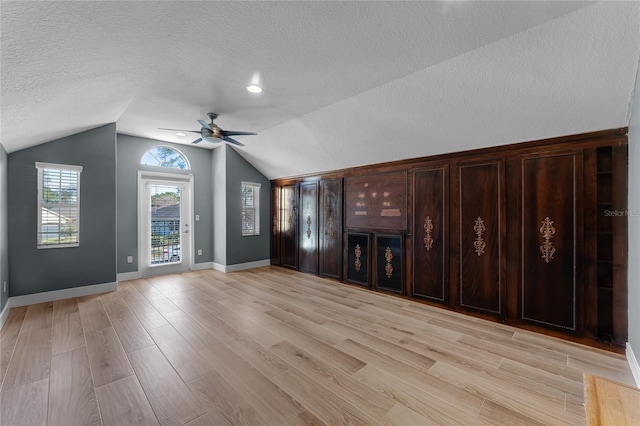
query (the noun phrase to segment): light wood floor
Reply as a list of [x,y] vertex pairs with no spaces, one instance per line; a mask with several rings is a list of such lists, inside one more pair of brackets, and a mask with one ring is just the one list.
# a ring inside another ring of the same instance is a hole
[[215,425],[390,424],[409,425],[444,424],[586,424],[583,397],[583,371],[632,385],[633,378],[625,360],[620,356],[498,324],[275,267],[224,274],[211,270],[122,282],[116,292],[12,309],[1,334],[1,425],[100,425],[120,424]]

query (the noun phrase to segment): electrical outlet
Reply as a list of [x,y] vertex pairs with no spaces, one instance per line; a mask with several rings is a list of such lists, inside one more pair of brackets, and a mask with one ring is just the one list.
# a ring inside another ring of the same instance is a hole
[[202,255],[202,249],[198,249],[197,253],[199,256]]
[[200,216],[199,215],[195,215],[195,221],[199,221],[200,220]]
[[133,256],[127,256],[127,263],[131,264],[132,262],[133,264]]

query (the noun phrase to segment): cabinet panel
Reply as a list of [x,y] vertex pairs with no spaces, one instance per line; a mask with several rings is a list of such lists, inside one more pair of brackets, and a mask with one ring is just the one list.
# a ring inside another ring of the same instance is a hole
[[407,171],[387,173],[372,175],[351,177],[345,178],[345,201],[346,227],[362,229],[385,229],[403,231],[407,229]]
[[413,276],[412,295],[437,301],[444,302],[448,299],[446,290],[448,282],[448,263],[447,248],[448,207],[446,198],[448,190],[448,166],[429,170],[419,171],[414,174],[414,204],[415,208],[414,217],[413,260]]
[[320,181],[321,198],[320,215],[320,229],[319,236],[320,243],[319,272],[321,276],[342,280],[342,179],[332,179]]
[[281,252],[282,266],[294,269],[298,269],[298,223],[297,210],[298,190],[297,185],[287,185],[282,187],[281,200],[282,204],[281,215]]
[[404,294],[404,255],[403,251],[404,243],[402,235],[383,235],[375,234],[375,277],[376,289]]
[[370,288],[371,284],[369,263],[370,239],[370,234],[366,233],[349,233],[347,239],[348,252],[347,255],[347,281],[353,283],[365,286]]
[[309,183],[304,183],[300,184],[300,209],[301,213],[300,217],[299,250],[299,267],[300,271],[318,274],[318,185],[316,181]]
[[504,227],[503,163],[501,161],[458,166],[458,188],[457,192],[459,199],[456,229],[459,247],[458,272],[458,299],[461,307],[472,309],[494,314],[502,314],[504,278]]
[[522,176],[520,189],[522,234],[522,245],[521,318],[539,325],[567,330],[576,331],[579,325],[579,306],[577,302],[582,295],[576,273],[581,264],[579,260],[581,255],[582,233],[579,233],[578,212],[581,208],[581,192],[577,189],[582,187],[582,157],[578,152],[523,158],[521,164]]

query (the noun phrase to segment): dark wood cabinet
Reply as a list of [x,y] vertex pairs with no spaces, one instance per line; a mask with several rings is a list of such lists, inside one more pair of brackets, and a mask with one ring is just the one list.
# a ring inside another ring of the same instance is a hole
[[520,209],[522,238],[521,245],[521,319],[542,326],[578,332],[582,325],[582,307],[580,303],[583,288],[580,273],[582,269],[582,249],[583,239],[581,214],[582,210],[582,164],[581,152],[571,152],[521,157]]
[[448,277],[449,273],[448,238],[448,217],[449,213],[448,202],[448,188],[449,168],[447,164],[433,169],[417,171],[414,173],[413,196],[414,203],[413,270],[413,276],[411,292],[412,296],[445,303],[448,299]]
[[281,200],[282,204],[281,215],[281,242],[280,246],[281,254],[281,265],[288,268],[294,269],[298,270],[298,184],[286,185],[281,187]]
[[342,279],[342,179],[329,179],[320,181],[320,218],[319,239],[320,243],[319,260],[319,273],[321,276],[339,280]]
[[627,218],[627,129],[614,130],[381,164],[272,182],[272,263],[381,291],[440,305],[445,308],[600,347],[623,347],[627,339]]
[[452,291],[455,295],[455,303],[462,308],[479,311],[494,315],[502,315],[505,288],[504,284],[505,262],[504,242],[505,234],[504,163],[501,159],[483,162],[461,164],[457,166],[455,176],[456,181],[453,206],[453,236],[452,247],[455,253],[452,266]]
[[318,274],[318,182],[305,182],[300,184],[300,201],[299,246],[299,271]]

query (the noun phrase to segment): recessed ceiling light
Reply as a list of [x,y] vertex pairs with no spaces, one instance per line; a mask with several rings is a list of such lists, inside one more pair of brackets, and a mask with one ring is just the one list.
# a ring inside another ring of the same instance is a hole
[[262,81],[261,74],[257,71],[253,73],[250,83],[246,86],[247,91],[251,93],[257,94],[262,93]]
[[177,136],[181,137],[185,137],[186,135],[186,133],[180,132],[175,132],[174,134]]

